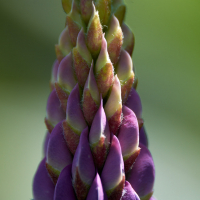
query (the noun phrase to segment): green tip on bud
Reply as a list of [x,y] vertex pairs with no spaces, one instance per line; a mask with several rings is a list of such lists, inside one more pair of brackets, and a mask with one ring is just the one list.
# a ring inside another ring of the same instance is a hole
[[119,127],[121,123],[122,104],[121,95],[121,87],[120,82],[116,74],[115,76],[114,82],[113,84],[110,95],[106,103],[104,108],[105,110],[106,115],[109,123],[110,131],[114,134],[116,135]]
[[103,26],[108,24],[108,22],[110,17],[111,11],[111,0],[97,0],[95,4],[96,5],[96,9],[98,10],[101,23]]
[[132,60],[129,54],[124,50],[122,50],[121,53],[119,60],[116,67],[116,72],[121,84],[122,100],[123,103],[126,102],[127,99],[130,91],[131,90],[134,79],[133,65]]
[[73,48],[73,59],[74,67],[76,74],[77,79],[80,86],[83,88],[87,79],[89,72],[92,60],[92,57],[86,45],[85,40],[85,36],[82,28],[78,35],[77,42],[77,44],[75,48]]
[[109,57],[107,49],[107,43],[105,38],[103,34],[101,49],[100,53],[96,62],[95,68],[95,72],[97,83],[99,90],[99,91],[102,95],[103,99],[106,96],[109,90],[113,83],[114,73],[113,71],[114,69]]
[[124,1],[122,0],[113,0],[112,5],[113,5],[112,8],[112,12],[116,17],[119,21],[120,25],[123,23],[125,16],[126,11],[126,7]]
[[67,26],[62,32],[60,35],[59,40],[57,45],[55,45],[55,49],[57,58],[60,63],[61,61],[65,56],[69,54],[73,47],[73,45],[71,41],[69,35],[69,31]]
[[76,42],[78,34],[83,26],[84,29],[85,26],[82,20],[81,16],[78,11],[77,4],[76,6],[75,0],[73,0],[72,5],[72,7],[70,13],[67,15],[66,20],[66,24],[68,27],[69,31],[69,35],[73,45],[76,46]]
[[72,3],[72,0],[62,0],[62,6],[66,14],[67,13],[68,14],[70,12]]
[[99,107],[100,103],[100,96],[97,85],[94,75],[93,70],[93,63],[90,69],[90,72],[87,79],[83,92],[83,100],[82,105],[84,116],[89,126],[91,126],[92,122],[97,111]]
[[135,38],[134,35],[128,26],[124,23],[122,25],[122,31],[124,36],[122,48],[127,51],[130,55],[131,57],[134,49],[135,42]]
[[102,33],[102,28],[98,12],[96,10],[94,4],[92,4],[93,12],[92,10],[92,15],[89,22],[87,30],[87,44],[89,49],[92,54],[93,58],[96,58],[98,55],[100,51],[101,47],[102,40],[102,36],[103,32]]
[[122,30],[119,23],[118,19],[113,15],[111,19],[109,28],[106,34],[106,38],[108,46],[108,52],[111,60],[114,66],[116,64],[119,58],[120,53],[123,41],[123,35]]

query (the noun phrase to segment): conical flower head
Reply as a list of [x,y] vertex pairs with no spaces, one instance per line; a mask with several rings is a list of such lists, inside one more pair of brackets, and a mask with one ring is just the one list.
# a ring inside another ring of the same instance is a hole
[[123,0],[62,0],[63,9],[66,13],[66,25],[59,38],[58,43],[55,47],[57,59],[53,66],[50,84],[51,92],[47,102],[45,122],[48,130],[44,144],[44,158],[36,173],[33,185],[34,200],[62,200],[66,199],[73,200],[140,200],[148,200],[152,198],[154,179],[154,164],[148,149],[148,141],[143,124],[141,99],[136,91],[137,81],[131,58],[135,41],[134,35],[130,29],[124,22],[126,7]]

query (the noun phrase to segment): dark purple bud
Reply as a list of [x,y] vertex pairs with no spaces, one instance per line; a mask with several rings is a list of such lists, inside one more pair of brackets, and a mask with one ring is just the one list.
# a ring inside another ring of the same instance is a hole
[[57,123],[65,119],[66,115],[62,108],[58,97],[55,88],[50,94],[48,98],[46,110],[46,114],[45,123],[49,132],[51,132]]
[[124,161],[125,169],[125,173],[127,173],[130,169],[135,161],[140,151],[140,148],[138,147],[139,143],[139,130],[137,118],[132,110],[125,106],[124,105],[122,109],[123,115],[123,120],[119,130],[118,138],[121,146],[123,159]]
[[46,156],[48,144],[50,136],[50,134],[47,130],[45,137],[43,145],[43,152],[44,156]]
[[138,119],[142,118],[142,106],[140,98],[137,92],[134,88],[132,88],[129,94],[129,96],[125,104],[128,107],[134,112]]
[[108,196],[108,200],[120,200],[123,190],[125,181],[124,168],[124,164],[121,149],[120,144],[116,136],[114,135],[113,134],[112,142],[110,148],[105,164],[102,171],[101,177],[102,183],[106,192],[107,196]]
[[132,187],[128,181],[127,182],[126,180],[124,189],[123,194],[121,200],[140,200],[139,196],[137,194]]
[[139,142],[148,148],[148,140],[147,135],[145,129],[145,128],[143,125],[139,132]]
[[49,176],[45,166],[45,162],[46,158],[44,158],[40,163],[36,172],[33,182],[33,196],[35,200],[54,200],[54,189],[55,187]]
[[61,171],[62,171],[64,167],[72,163],[72,156],[68,148],[63,135],[62,121],[55,126],[55,127],[52,132],[48,143],[46,161],[46,167],[51,178],[55,185],[56,183]]
[[148,199],[152,196],[153,191],[153,187],[155,178],[155,169],[153,160],[150,152],[144,145],[140,144],[141,151],[127,179],[130,183],[141,199],[147,200]]
[[57,182],[55,189],[54,198],[54,200],[65,200],[67,199],[72,200],[76,200],[76,196],[72,185],[71,166],[72,165],[69,165],[65,167],[60,174],[60,175]]
[[105,199],[104,196],[103,186],[102,185],[101,180],[98,173],[97,173],[95,178],[91,186],[86,200],[103,200]]
[[88,139],[88,128],[85,128],[81,134],[79,144],[74,157],[72,165],[72,173],[73,183],[77,198],[79,199],[77,200],[83,200],[86,198],[93,181],[95,177],[95,168],[92,155],[89,144]]

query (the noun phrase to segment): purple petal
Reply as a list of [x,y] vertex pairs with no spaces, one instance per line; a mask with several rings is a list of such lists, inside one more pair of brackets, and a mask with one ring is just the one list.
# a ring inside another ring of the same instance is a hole
[[43,152],[44,156],[46,156],[48,143],[49,142],[50,134],[47,130],[45,137],[43,145]]
[[71,168],[71,165],[69,165],[65,167],[60,174],[58,181],[55,188],[54,199],[55,200],[65,200],[67,199],[72,200],[76,200],[76,196],[72,185]]
[[47,127],[50,133],[54,127],[58,122],[62,121],[66,117],[65,113],[62,108],[60,104],[59,98],[57,96],[55,88],[50,94],[47,103],[46,111],[46,115],[45,122]]
[[54,189],[55,187],[53,183],[48,175],[48,173],[45,166],[45,162],[46,158],[44,158],[40,163],[36,172],[33,182],[33,195],[34,199],[39,200],[53,200],[54,193]]
[[104,200],[104,194],[103,187],[101,181],[101,180],[98,173],[97,174],[91,186],[86,200]]
[[123,160],[122,155],[120,144],[116,136],[114,135],[112,139],[112,141],[109,153],[106,160],[101,176],[102,183],[107,194],[109,200],[112,199],[113,199],[117,200],[121,198],[123,187],[124,189],[124,183],[125,179],[124,172],[124,164]]
[[49,173],[54,183],[56,183],[59,175],[63,168],[68,165],[72,163],[72,156],[68,148],[64,138],[63,133],[62,122],[61,122],[56,125],[51,134],[50,137],[47,149],[47,153],[46,166]]
[[119,130],[118,138],[121,146],[123,158],[125,163],[125,172],[129,172],[128,171],[135,161],[136,158],[135,158],[134,154],[138,151],[139,139],[139,130],[137,118],[132,110],[125,106],[124,105],[122,109],[123,115],[123,120]]
[[141,143],[139,146],[141,147],[141,151],[127,179],[130,183],[139,196],[141,198],[147,195],[151,195],[153,188],[155,177],[155,169],[153,160],[149,150],[143,145]]
[[89,144],[88,139],[88,128],[85,128],[81,134],[79,144],[75,154],[74,159],[72,165],[72,172],[73,182],[77,197],[79,198],[77,199],[85,199],[89,190],[90,187],[95,177],[95,168],[92,155]]
[[54,88],[54,84],[57,80],[57,73],[59,65],[59,64],[58,60],[56,60],[53,65],[52,70],[50,84],[52,91]]
[[122,200],[140,200],[139,196],[137,194],[132,187],[128,181],[126,181],[125,183],[124,192],[123,190],[124,193],[121,199]]
[[146,132],[144,126],[142,126],[139,132],[139,142],[148,148],[148,140]]
[[132,88],[129,95],[128,99],[125,104],[128,107],[136,114],[137,118],[142,118],[142,106],[140,98],[138,94],[134,88]]

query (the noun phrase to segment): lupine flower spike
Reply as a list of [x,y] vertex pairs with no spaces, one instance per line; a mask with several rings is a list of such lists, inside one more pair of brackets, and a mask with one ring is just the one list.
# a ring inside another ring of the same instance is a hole
[[136,90],[138,81],[135,77],[135,73],[131,57],[134,50],[135,38],[131,30],[124,22],[126,6],[122,0],[80,0],[62,0],[62,5],[66,15],[66,23],[64,29],[60,35],[58,42],[55,46],[56,60],[53,65],[50,82],[51,91],[47,101],[45,121],[47,129],[43,148],[44,156],[36,172],[33,182],[33,194],[34,200],[154,200],[153,193],[153,188],[155,177],[155,170],[153,160],[148,147],[148,141],[142,116],[142,107],[140,98]]

